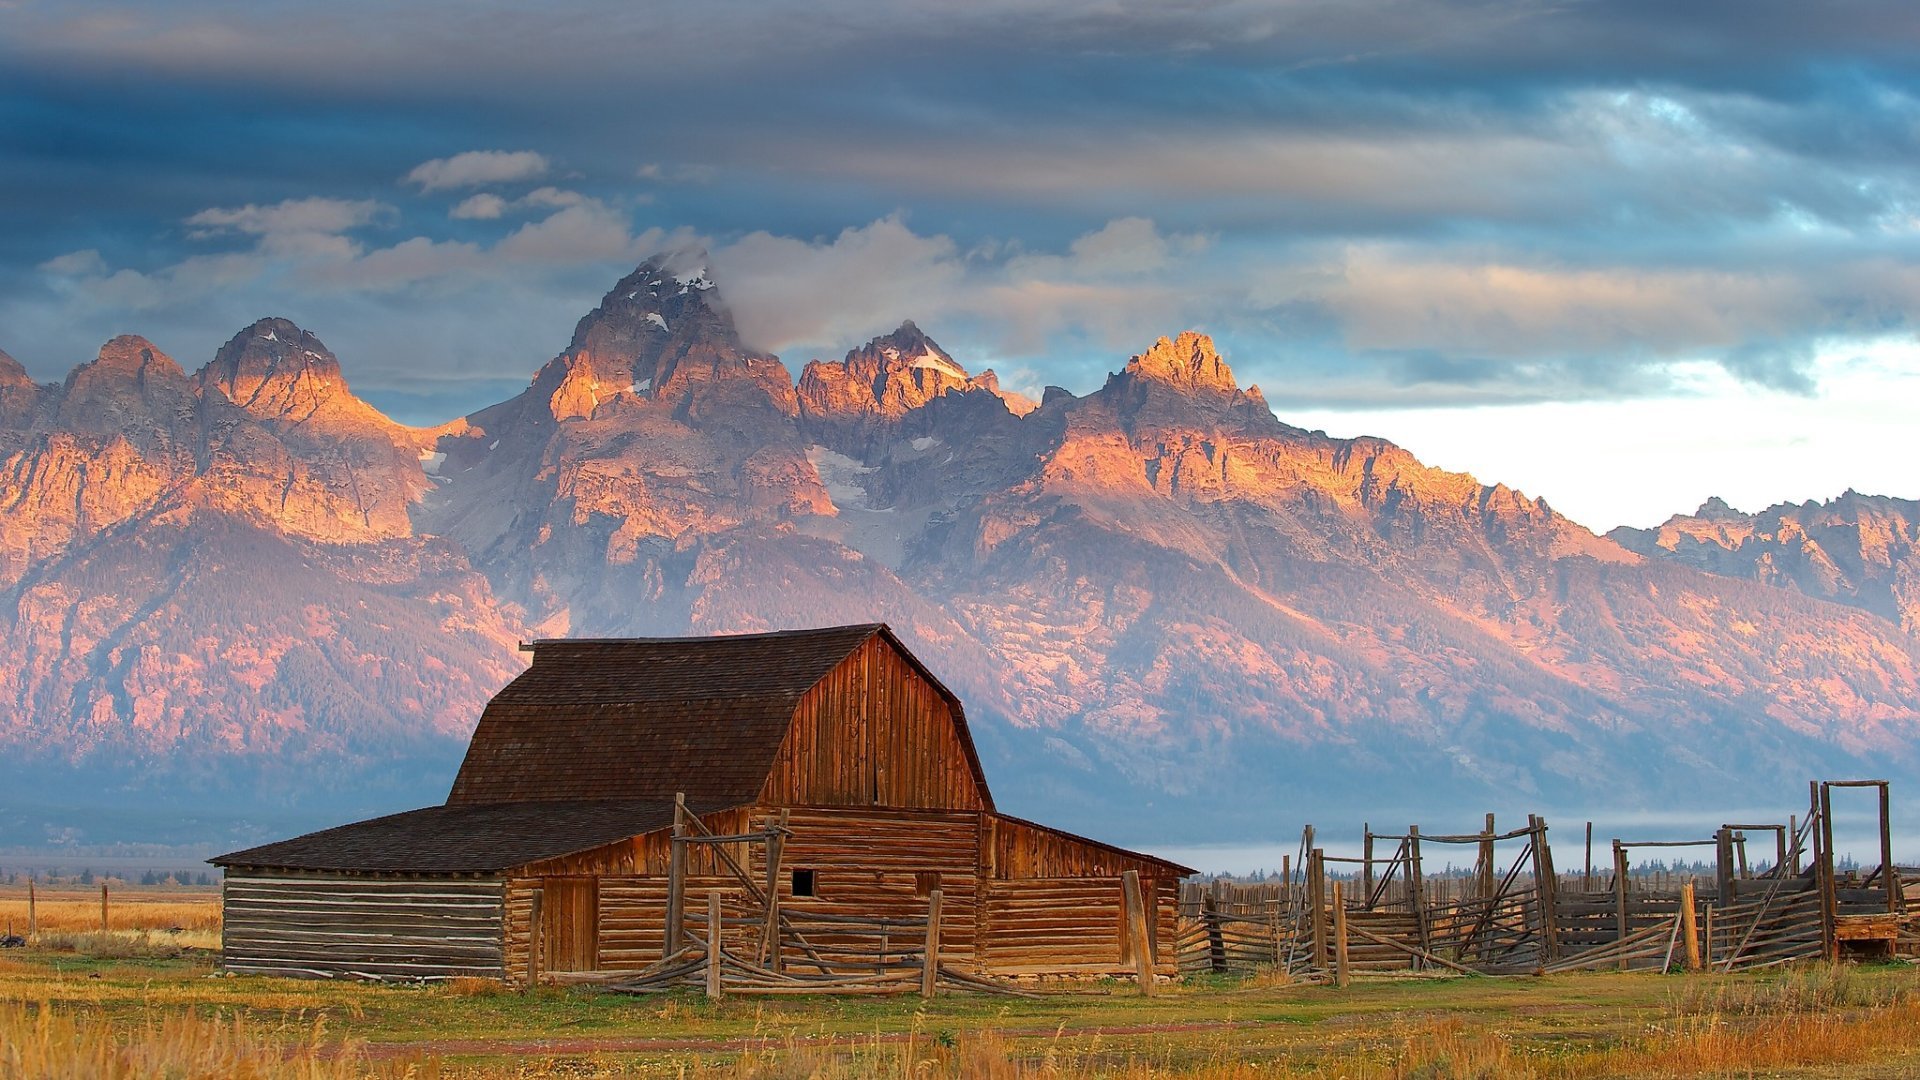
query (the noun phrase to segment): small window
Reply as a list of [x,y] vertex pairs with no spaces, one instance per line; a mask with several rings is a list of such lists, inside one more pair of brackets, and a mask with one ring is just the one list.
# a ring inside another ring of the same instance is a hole
[[933,891],[941,888],[941,876],[939,872],[916,872],[915,877],[915,895],[926,898]]
[[791,895],[795,897],[815,897],[816,880],[815,871],[811,869],[796,869],[792,871],[791,884]]

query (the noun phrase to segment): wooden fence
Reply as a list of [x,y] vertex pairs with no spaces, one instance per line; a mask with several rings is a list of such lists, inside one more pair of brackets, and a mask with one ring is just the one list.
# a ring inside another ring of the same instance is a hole
[[[1731,971],[1818,957],[1920,955],[1920,915],[1907,914],[1908,875],[1892,862],[1887,783],[1883,781],[1816,781],[1809,785],[1809,812],[1784,824],[1727,824],[1710,837],[1696,840],[1613,840],[1607,872],[1595,874],[1589,825],[1585,866],[1579,873],[1557,872],[1545,818],[1530,815],[1526,827],[1502,833],[1488,814],[1483,829],[1469,834],[1377,834],[1365,828],[1360,858],[1333,857],[1317,844],[1313,826],[1304,830],[1298,854],[1285,859],[1280,880],[1263,882],[1190,882],[1183,886],[1176,943],[1180,971],[1187,974],[1277,968],[1298,976],[1345,979],[1354,974],[1433,972],[1475,974],[1681,967]],[[1879,795],[1881,864],[1866,875],[1838,872],[1833,855],[1831,803],[1836,790],[1872,789]],[[1633,853],[1667,849],[1712,848],[1713,873],[1633,872]],[[1465,874],[1430,875],[1425,868],[1438,846],[1473,850],[1475,862]],[[1748,857],[1749,834],[1772,834],[1769,865]],[[1519,847],[1504,863],[1496,858],[1500,844]]]

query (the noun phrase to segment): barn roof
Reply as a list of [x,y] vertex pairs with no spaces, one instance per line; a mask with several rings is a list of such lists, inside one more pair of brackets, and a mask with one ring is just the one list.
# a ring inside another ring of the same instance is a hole
[[[561,800],[433,806],[350,824],[209,859],[215,865],[300,870],[431,873],[493,873],[672,827],[674,800]],[[695,814],[708,814],[731,806],[689,801]]]
[[984,794],[985,779],[957,698],[920,664],[884,624],[697,638],[544,640],[532,643],[533,664],[492,699],[483,713],[449,797],[449,804],[558,799],[670,799],[677,792],[706,801],[751,800],[761,791],[802,696],[867,641],[879,634],[908,659],[952,706],[974,776]]

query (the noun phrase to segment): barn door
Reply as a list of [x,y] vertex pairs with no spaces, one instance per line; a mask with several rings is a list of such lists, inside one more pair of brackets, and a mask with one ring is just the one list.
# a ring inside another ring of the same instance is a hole
[[597,878],[546,878],[543,882],[544,895],[541,918],[543,969],[555,972],[593,971],[598,967]]

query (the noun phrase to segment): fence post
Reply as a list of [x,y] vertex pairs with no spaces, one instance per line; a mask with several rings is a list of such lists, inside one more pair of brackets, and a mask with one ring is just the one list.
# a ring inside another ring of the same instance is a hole
[[1878,784],[1880,844],[1882,861],[1881,876],[1887,891],[1887,912],[1894,914],[1900,913],[1903,905],[1903,893],[1898,870],[1893,860],[1890,824],[1890,795],[1888,781]]
[[100,907],[101,933],[109,931],[109,892],[107,883],[102,881],[100,887]]
[[921,986],[922,998],[932,998],[936,995],[940,944],[940,923],[942,908],[942,889],[936,888],[929,891],[929,912],[923,959]]
[[1593,889],[1594,866],[1593,861],[1593,822],[1589,820],[1586,824],[1585,835],[1585,864],[1583,886],[1583,892],[1591,893]]
[[1217,902],[1211,894],[1203,894],[1201,916],[1202,924],[1207,936],[1208,958],[1209,971],[1222,972],[1227,970],[1224,941],[1223,926]]
[[1418,825],[1410,825],[1408,831],[1408,863],[1406,869],[1413,911],[1416,921],[1421,950],[1432,952],[1430,919],[1426,903],[1426,888],[1420,842],[1420,831]]
[[1155,992],[1154,979],[1154,963],[1147,928],[1146,908],[1138,870],[1127,870],[1122,875],[1123,893],[1127,916],[1129,937],[1138,980],[1143,996],[1153,996]]
[[1701,956],[1696,910],[1696,890],[1693,882],[1689,880],[1681,888],[1681,905],[1682,933],[1685,939],[1685,956],[1686,970],[1691,972],[1700,970]]
[[686,852],[686,810],[684,793],[676,792],[668,873],[668,889],[662,957],[663,961],[671,958],[681,948],[684,930],[684,891]]
[[1485,815],[1485,826],[1479,848],[1479,879],[1475,885],[1480,897],[1491,900],[1496,889],[1494,869],[1495,855],[1494,837],[1496,833],[1495,815],[1490,812]]
[[1329,967],[1328,935],[1323,851],[1317,848],[1309,853],[1308,862],[1307,898],[1310,905],[1313,963],[1316,969],[1324,971]]
[[1338,880],[1332,884],[1332,898],[1335,956],[1335,976],[1336,986],[1343,989],[1350,985],[1347,919],[1342,886]]
[[722,927],[721,898],[718,890],[708,892],[708,930],[705,993],[710,1000],[722,997],[721,973]]
[[1818,790],[1821,896],[1823,942],[1824,957],[1829,962],[1837,962],[1839,958],[1839,945],[1836,932],[1837,912],[1837,893],[1831,812],[1831,792],[1829,784],[1821,783]]
[[1536,814],[1529,819],[1533,829],[1534,858],[1536,879],[1536,901],[1540,907],[1543,955],[1548,961],[1557,960],[1560,955],[1558,921],[1558,892],[1559,884],[1548,838],[1548,828],[1545,818]]
[[1362,894],[1363,906],[1371,907],[1375,881],[1374,860],[1374,836],[1371,831],[1370,824],[1363,824],[1363,861]]
[[[1615,839],[1613,843],[1616,908],[1617,941],[1624,942],[1630,933],[1628,855],[1620,840]],[[1618,962],[1619,970],[1626,971],[1630,965],[1627,953],[1623,946]]]
[[29,883],[28,910],[28,935],[30,939],[35,937],[37,933],[37,898],[34,878],[30,876]]
[[1735,878],[1733,862],[1733,833],[1724,827],[1715,832],[1716,868],[1716,902],[1719,906],[1726,907],[1736,902],[1734,882]]

